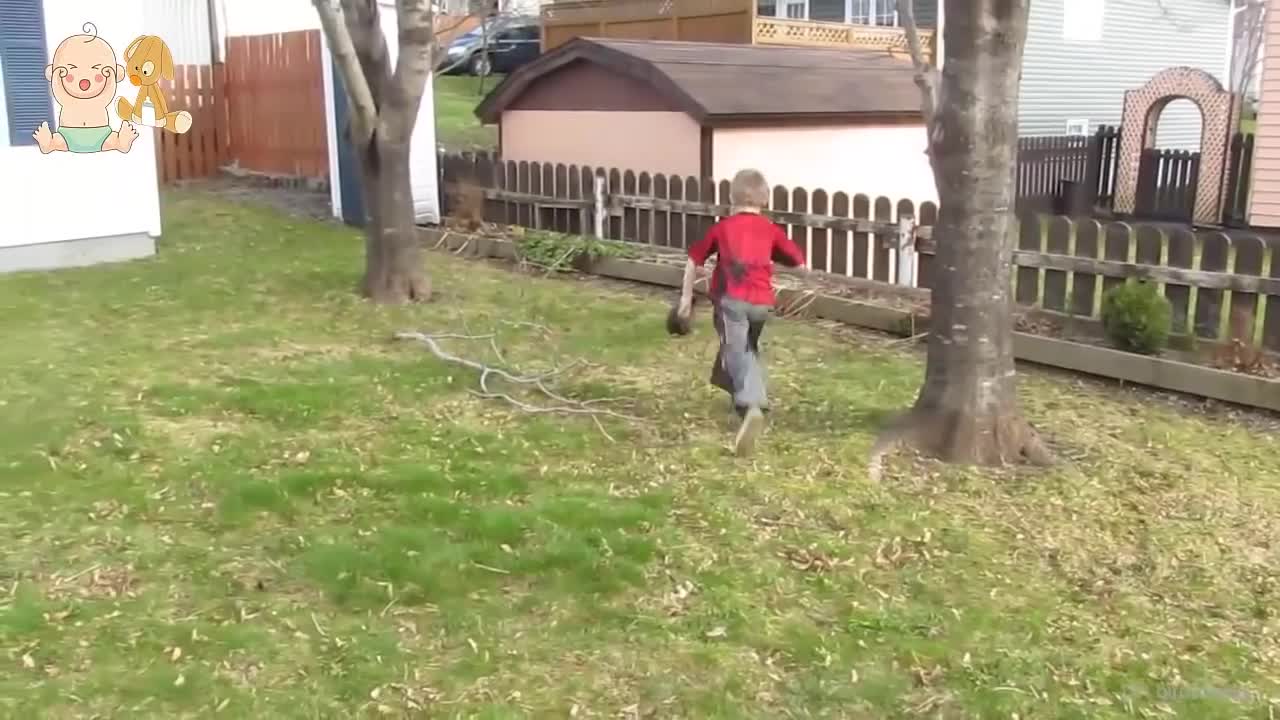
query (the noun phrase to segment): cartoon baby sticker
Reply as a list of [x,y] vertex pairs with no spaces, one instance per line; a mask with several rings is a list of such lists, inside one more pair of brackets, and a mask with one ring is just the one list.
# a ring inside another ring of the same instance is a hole
[[119,78],[124,74],[124,67],[116,63],[115,53],[109,44],[98,36],[96,26],[85,22],[81,34],[68,37],[55,50],[51,64],[46,67],[46,79],[50,82],[52,95],[59,108],[57,131],[51,131],[48,123],[43,121],[33,134],[41,152],[45,154],[55,151],[86,153],[114,150],[127,154],[138,135],[132,124],[125,121],[118,131],[112,130],[108,108],[115,97]]
[[135,103],[131,105],[123,96],[117,103],[117,113],[123,121],[135,120],[141,122],[144,103],[149,100],[155,111],[155,126],[180,134],[187,132],[192,124],[192,117],[188,111],[169,111],[163,92],[158,83],[161,79],[174,80],[174,66],[172,54],[160,36],[144,35],[135,39],[125,50],[124,60],[128,65],[128,76],[131,83],[140,87]]

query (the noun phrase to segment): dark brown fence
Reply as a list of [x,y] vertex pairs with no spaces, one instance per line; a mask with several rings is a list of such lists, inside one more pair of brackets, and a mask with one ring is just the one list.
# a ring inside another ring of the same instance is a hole
[[[1154,280],[1173,304],[1175,331],[1182,336],[1221,343],[1237,340],[1280,353],[1280,254],[1275,243],[1247,233],[1193,232],[1187,229],[1024,214],[1019,226],[1018,250],[1014,253],[1015,299],[1020,307],[1090,321],[1099,320],[1102,293],[1130,277]],[[466,153],[441,156],[446,214],[458,207],[460,189],[470,186],[482,191],[484,219],[492,222],[574,234],[593,234],[599,207],[604,237],[672,249],[688,248],[718,218],[728,213],[728,183],[623,170],[550,164],[502,162],[492,156]],[[917,208],[910,202],[812,189],[775,187],[770,214],[804,250],[812,268],[842,276],[884,282],[897,282],[899,220],[912,217],[917,223],[916,286],[929,288],[932,278],[932,232],[938,209],[927,201]]]
[[226,86],[231,156],[242,168],[265,173],[325,179],[329,173],[328,145],[320,37],[318,29],[266,35],[229,37],[226,60]]
[[1228,160],[1228,174],[1223,214],[1223,224],[1232,227],[1239,227],[1247,224],[1247,212],[1254,147],[1254,134],[1238,134],[1233,137]]
[[1193,230],[1148,224],[1116,222],[1104,223],[1088,219],[1023,217],[1015,256],[1015,302],[1020,306],[1078,318],[1099,320],[1102,293],[1132,277],[1155,281],[1174,309],[1174,335],[1219,343],[1240,342],[1280,353],[1280,243],[1248,233]]
[[1018,145],[1016,180],[1017,203],[1019,211],[1082,215],[1092,214],[1096,210],[1110,208],[1114,198],[1115,165],[1118,154],[1119,129],[1103,125],[1091,136],[1032,136],[1019,138]]
[[192,127],[185,133],[179,134],[155,128],[157,173],[160,182],[165,183],[209,177],[217,174],[228,158],[227,118],[223,80],[223,67],[219,65],[176,65],[174,69],[174,81],[161,80],[161,85],[170,111],[188,111],[192,117]]
[[1140,161],[1135,209],[1135,216],[1146,219],[1190,222],[1194,214],[1200,166],[1200,153],[1181,150],[1148,149],[1143,151]]
[[[1074,189],[1064,183],[1086,186],[1090,172],[1090,164],[1093,157],[1093,138],[1084,136],[1019,137],[1017,160],[1016,188],[1019,210],[1026,212],[1061,212],[1060,198]],[[1090,196],[1089,205],[1096,196],[1096,192]]]
[[[1081,216],[1110,212],[1114,206],[1115,184],[1119,151],[1120,128],[1102,125],[1092,136],[1062,136],[1024,137],[1019,139],[1016,182],[1018,211]],[[1199,153],[1171,150],[1146,150],[1141,161],[1134,217],[1141,219],[1189,222],[1194,213],[1200,158]],[[1222,206],[1221,223],[1235,228],[1245,225],[1254,141],[1252,134],[1238,133],[1233,136],[1227,170],[1227,192]]]

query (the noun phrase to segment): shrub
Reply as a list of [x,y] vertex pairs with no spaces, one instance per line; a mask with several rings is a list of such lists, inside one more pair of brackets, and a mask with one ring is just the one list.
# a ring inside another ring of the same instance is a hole
[[1167,345],[1171,327],[1172,311],[1171,304],[1159,291],[1155,283],[1142,282],[1128,282],[1109,291],[1103,297],[1101,316],[1106,334],[1112,343],[1123,350],[1144,354],[1156,354]]
[[596,239],[591,237],[567,235],[543,231],[528,231],[516,239],[519,261],[553,272],[571,271],[576,262],[585,261],[589,263],[603,257],[629,258],[635,255],[634,249],[623,242]]

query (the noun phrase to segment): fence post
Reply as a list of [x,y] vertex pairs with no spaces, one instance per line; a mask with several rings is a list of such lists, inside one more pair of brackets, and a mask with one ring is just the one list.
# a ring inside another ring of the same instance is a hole
[[594,236],[598,239],[604,239],[605,234],[604,229],[606,213],[605,200],[605,178],[600,173],[593,176],[594,185],[593,196],[595,205],[594,210]]
[[897,284],[906,287],[915,287],[915,232],[916,226],[914,216],[904,215],[899,220],[897,251]]

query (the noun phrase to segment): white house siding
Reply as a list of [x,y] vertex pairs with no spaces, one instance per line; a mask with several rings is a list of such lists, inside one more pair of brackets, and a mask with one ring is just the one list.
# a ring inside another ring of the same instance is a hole
[[[144,127],[127,155],[113,151],[84,154],[56,152],[43,156],[35,145],[9,146],[7,133],[0,141],[0,271],[48,268],[138,257],[152,254],[161,231],[153,133]],[[81,33],[85,22],[95,22],[99,34],[119,55],[134,37],[149,32],[140,7],[126,3],[108,7],[97,0],[44,0],[44,11],[47,51],[50,57],[64,38]],[[136,90],[126,83],[118,91],[131,99]],[[119,119],[112,118],[111,126],[118,129]],[[55,103],[53,109],[55,120],[59,109]]]
[[[1196,66],[1226,83],[1230,50],[1229,0],[1035,0],[1031,6],[1020,96],[1019,129],[1020,135],[1059,135],[1065,133],[1068,120],[1088,120],[1090,131],[1103,124],[1120,124],[1124,91],[1139,87],[1159,71],[1174,66]],[[1198,149],[1201,123],[1199,112],[1187,103],[1179,103],[1163,113],[1157,133],[1157,145],[1169,148]],[[1102,35],[1096,41],[1064,39],[1064,9],[1068,3],[1086,6],[1100,4],[1103,10]]]
[[175,64],[209,64],[212,59],[211,41],[209,27],[209,4],[207,0],[140,0],[147,25],[147,32],[161,36],[172,51]]

